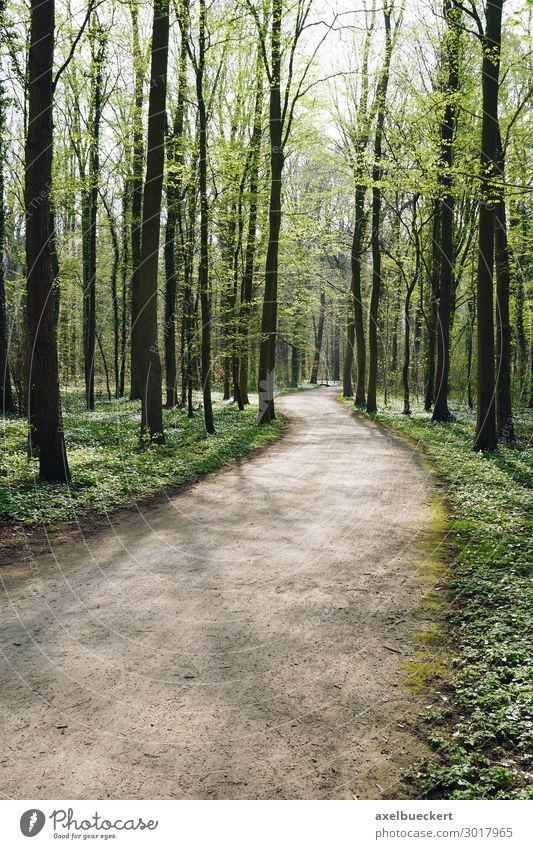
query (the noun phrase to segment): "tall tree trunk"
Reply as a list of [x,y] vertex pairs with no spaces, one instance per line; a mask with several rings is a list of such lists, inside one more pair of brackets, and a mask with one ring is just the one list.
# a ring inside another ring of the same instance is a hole
[[[354,326],[356,345],[357,367],[357,376],[355,404],[361,406],[365,405],[366,361],[366,348],[361,284],[363,247],[366,219],[364,208],[366,191],[366,186],[358,183],[355,194],[355,217],[351,256],[351,279],[354,313]],[[363,146],[366,147],[366,138]]]
[[169,0],[154,0],[148,127],[146,178],[143,195],[142,232],[139,284],[139,321],[143,330],[143,341],[140,373],[141,383],[141,438],[160,444],[164,441],[162,410],[162,385],[161,362],[159,352],[157,312],[159,246],[160,240],[160,220],[165,151],[167,74],[169,31]]
[[283,122],[282,117],[280,84],[281,76],[281,28],[283,5],[282,0],[273,0],[272,9],[271,44],[271,70],[269,111],[271,176],[270,183],[268,243],[265,270],[265,285],[261,326],[258,385],[259,402],[258,425],[269,423],[275,418],[274,395],[275,361],[276,346],[279,239],[281,224],[281,195],[284,154],[282,147]]
[[130,9],[132,21],[134,82],[133,145],[132,179],[131,228],[131,257],[132,261],[131,308],[130,396],[133,401],[141,397],[141,365],[144,329],[139,319],[140,305],[140,290],[141,233],[142,221],[144,147],[143,138],[143,104],[144,66],[139,37],[138,0],[130,0]]
[[496,413],[498,437],[503,441],[513,441],[515,437],[513,419],[511,385],[512,340],[509,303],[510,293],[510,262],[507,232],[505,190],[504,192],[505,168],[505,155],[502,148],[500,133],[498,130],[498,174],[501,184],[498,190],[498,199],[496,207],[495,232],[495,258],[497,285],[496,294],[496,359],[497,373],[496,396]]
[[477,425],[474,446],[476,450],[495,450],[497,446],[495,407],[495,373],[493,283],[495,231],[494,196],[494,180],[497,169],[498,139],[498,110],[502,12],[503,0],[492,0],[486,7],[485,31],[482,40],[483,57],[482,68],[482,130],[481,153],[481,195],[479,213],[479,241],[477,283],[477,325],[478,347],[477,402]]
[[103,67],[105,51],[105,36],[97,23],[91,30],[90,35],[92,68],[91,73],[91,111],[89,171],[89,184],[87,190],[88,218],[87,222],[89,229],[87,236],[87,277],[84,290],[85,306],[84,349],[86,406],[88,410],[93,410],[95,401],[94,390],[94,376],[96,333],[96,279],[97,257],[97,215],[100,162],[99,161],[99,138],[100,132]]
[[432,421],[449,422],[453,417],[448,408],[448,397],[450,345],[451,305],[453,278],[454,256],[453,219],[455,199],[453,192],[453,148],[457,116],[457,93],[459,89],[460,43],[460,12],[451,0],[444,0],[444,14],[447,24],[445,52],[447,68],[446,95],[446,105],[440,133],[440,184],[443,190],[443,197],[440,211],[441,249],[438,311],[436,393]]
[[410,400],[409,375],[410,361],[410,341],[411,329],[410,306],[413,288],[409,287],[407,289],[404,310],[405,329],[404,342],[404,359],[402,371],[403,399],[403,415],[411,415]]
[[177,284],[176,261],[176,239],[178,218],[181,214],[181,199],[183,184],[185,102],[187,82],[187,63],[189,16],[189,0],[183,0],[180,11],[180,20],[181,42],[179,61],[177,105],[172,132],[167,145],[167,159],[168,163],[166,192],[167,202],[167,218],[165,230],[165,323],[164,327],[166,406],[170,408],[177,404],[176,323],[176,306]]
[[126,354],[127,346],[128,290],[129,254],[130,244],[128,229],[128,220],[131,206],[130,177],[127,173],[124,182],[122,204],[122,233],[121,238],[122,244],[121,267],[121,318],[120,341],[120,364],[119,393],[118,397],[123,398],[125,391]]
[[467,318],[466,341],[467,365],[467,402],[470,409],[473,410],[472,385],[472,373],[473,351],[473,304],[471,300],[468,300],[467,305]]
[[353,301],[349,298],[348,303],[346,325],[346,342],[344,351],[343,368],[343,397],[348,398],[353,397],[353,383],[352,379],[354,356],[355,330],[354,319],[354,308]]
[[199,127],[199,185],[200,207],[200,240],[199,285],[202,322],[201,335],[201,369],[203,398],[204,420],[206,431],[211,434],[215,432],[211,396],[211,296],[209,272],[209,215],[207,190],[207,117],[204,88],[206,30],[206,0],[199,0],[199,24],[198,57],[196,71],[196,89],[198,105]]
[[119,304],[117,282],[120,263],[120,252],[119,239],[112,211],[106,201],[105,203],[113,249],[113,259],[110,278],[113,316],[113,361],[115,384],[115,398],[120,398],[120,325]]
[[318,381],[318,376],[322,346],[325,315],[325,292],[321,290],[320,297],[320,306],[318,322],[315,332],[315,341],[314,354],[311,373],[310,382],[311,384],[316,385]]
[[338,323],[336,320],[333,327],[332,346],[332,378],[334,382],[340,382],[340,349],[339,328]]
[[28,100],[29,114],[25,153],[26,264],[30,352],[29,359],[28,415],[30,424],[30,440],[35,436],[39,450],[40,479],[65,483],[70,479],[62,424],[52,276],[51,270],[49,238],[50,197],[52,174],[53,111],[53,73],[55,5],[54,0],[31,0],[31,24],[28,69]]
[[254,266],[256,247],[256,238],[258,210],[259,173],[261,154],[262,120],[263,112],[263,61],[260,45],[257,50],[256,69],[256,84],[253,127],[250,146],[250,173],[249,184],[250,200],[244,270],[241,291],[241,300],[239,322],[240,350],[239,363],[239,383],[240,395],[243,405],[249,404],[248,392],[249,374],[248,349],[249,328],[252,306]]
[[378,345],[378,326],[381,283],[381,251],[380,238],[381,216],[381,182],[383,170],[382,163],[382,140],[385,117],[385,107],[392,50],[391,19],[392,3],[384,5],[385,43],[384,59],[377,90],[377,113],[374,143],[374,160],[372,178],[372,235],[371,239],[372,259],[372,286],[369,316],[369,368],[366,406],[367,412],[377,412]]
[[300,350],[298,346],[293,344],[291,347],[291,381],[290,386],[293,388],[297,388],[299,383],[300,365]]
[[[5,115],[4,94],[2,82],[0,79],[0,414],[13,413],[16,409],[11,385],[8,350],[8,329],[5,292],[5,259],[4,255],[5,243],[5,216],[4,193],[4,172],[5,150],[4,145]],[[0,5],[0,13],[4,14],[3,1]]]
[[441,203],[440,198],[435,198],[434,205],[432,231],[432,249],[431,282],[430,300],[427,333],[427,356],[424,407],[427,412],[431,410],[435,396],[435,362],[437,331],[438,309],[438,302],[441,258],[440,241]]

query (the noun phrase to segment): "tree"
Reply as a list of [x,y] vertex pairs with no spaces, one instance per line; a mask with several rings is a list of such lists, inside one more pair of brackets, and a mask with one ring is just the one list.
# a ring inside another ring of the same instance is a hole
[[26,254],[29,337],[29,372],[28,415],[30,426],[30,441],[37,443],[39,454],[39,470],[42,481],[69,482],[69,471],[62,424],[52,276],[49,239],[50,197],[52,175],[53,109],[53,72],[55,5],[54,0],[31,0],[31,23],[28,68],[28,125],[25,152],[25,188]]
[[493,271],[494,267],[495,227],[494,183],[497,172],[498,146],[498,112],[502,14],[503,0],[491,0],[486,7],[484,28],[474,5],[469,12],[476,21],[482,49],[482,110],[480,163],[481,197],[480,202],[477,283],[477,329],[478,351],[477,394],[477,422],[474,446],[475,450],[495,450],[497,446],[495,407],[495,388],[494,309],[493,305],[494,291]]
[[496,362],[497,368],[496,391],[496,408],[497,434],[500,440],[510,442],[515,439],[512,404],[511,375],[512,355],[511,351],[510,292],[510,262],[507,229],[506,205],[504,188],[505,168],[505,153],[502,142],[500,130],[498,128],[498,147],[497,170],[500,181],[495,219],[495,261],[497,285],[496,290]]
[[87,230],[82,234],[85,254],[84,263],[84,355],[86,402],[87,410],[94,410],[94,369],[96,334],[96,283],[97,261],[97,222],[100,169],[100,157],[99,144],[102,103],[103,65],[105,57],[107,34],[97,21],[89,29],[91,53],[91,101],[90,108],[89,169],[88,184],[84,192],[85,222]]
[[142,357],[140,363],[141,407],[141,437],[161,445],[164,441],[162,410],[162,377],[158,338],[157,306],[158,296],[158,268],[160,233],[160,222],[165,150],[167,73],[169,32],[169,0],[154,0],[149,105],[146,174],[143,195],[141,250],[139,270],[139,321],[143,330]]
[[130,358],[131,382],[130,398],[138,400],[141,396],[141,367],[143,336],[143,328],[139,320],[140,306],[140,290],[141,237],[143,190],[144,151],[143,126],[142,121],[143,115],[145,64],[140,43],[139,26],[138,0],[130,0],[130,11],[132,23],[132,47],[135,84],[133,123],[132,191],[131,212],[131,248],[132,270],[131,293],[131,354]]
[[250,143],[249,162],[249,193],[250,199],[249,206],[247,235],[239,320],[239,341],[240,345],[239,360],[239,386],[242,404],[249,404],[248,393],[249,374],[248,367],[248,351],[249,331],[253,293],[254,267],[256,251],[257,233],[257,224],[259,200],[259,171],[261,156],[262,122],[263,116],[263,90],[264,76],[261,43],[257,49],[255,77],[255,98],[254,105],[253,126]]
[[384,56],[376,94],[376,124],[374,138],[372,182],[372,230],[371,239],[372,261],[372,286],[369,316],[369,368],[366,406],[367,412],[377,412],[378,347],[378,320],[381,283],[381,247],[380,243],[381,207],[381,181],[383,172],[382,157],[382,142],[385,119],[385,109],[392,52],[391,16],[394,6],[393,2],[384,3],[383,10],[385,30]]
[[[276,354],[278,300],[279,242],[281,227],[282,181],[286,145],[289,138],[297,103],[313,85],[304,85],[316,54],[333,24],[326,28],[326,32],[312,51],[293,94],[292,92],[295,56],[300,39],[307,28],[313,0],[298,0],[294,7],[295,21],[286,51],[283,42],[282,24],[284,13],[283,0],[272,0],[270,39],[270,52],[268,52],[265,28],[251,0],[245,1],[256,23],[269,86],[270,187],[268,211],[268,239],[265,266],[265,283],[261,323],[258,384],[259,403],[258,424],[267,424],[275,418],[274,393]],[[282,62],[284,54],[288,56],[288,74],[283,96],[281,88]]]
[[439,206],[440,230],[439,292],[438,305],[436,394],[432,420],[442,422],[449,421],[452,417],[448,407],[448,397],[451,299],[452,295],[454,260],[453,214],[454,210],[453,177],[453,148],[457,117],[457,93],[459,89],[459,81],[461,30],[460,10],[453,4],[453,0],[444,0],[444,15],[447,27],[444,50],[447,78],[445,88],[445,108],[440,130],[440,138],[439,187],[442,187],[442,198]]
[[[347,358],[344,377],[345,387],[344,395],[349,390],[348,373],[351,381],[351,365],[350,361],[353,357],[353,343],[355,338],[357,361],[357,380],[355,398],[355,404],[363,407],[365,403],[366,379],[366,346],[364,326],[364,309],[362,295],[362,263],[365,250],[364,241],[367,219],[365,208],[365,201],[367,190],[365,160],[371,127],[371,116],[369,110],[369,56],[372,37],[375,24],[375,5],[373,1],[370,13],[366,15],[366,24],[360,74],[361,88],[353,126],[346,128],[345,135],[355,182],[355,210],[351,256],[351,286],[352,302],[350,306],[352,312],[348,321],[347,344],[346,348]],[[379,107],[378,98],[375,106]]]
[[310,383],[316,385],[318,381],[318,374],[320,363],[320,359],[321,355],[324,329],[326,300],[325,291],[322,289],[320,293],[320,304],[318,322],[316,325],[313,316],[314,336],[314,352],[310,379]]
[[177,288],[176,245],[178,225],[183,228],[183,208],[182,199],[184,178],[184,133],[187,85],[187,69],[189,14],[189,0],[183,0],[179,12],[181,39],[178,74],[178,94],[173,127],[167,143],[167,184],[166,188],[167,218],[165,229],[165,314],[164,335],[165,357],[166,406],[170,408],[177,404],[176,324],[176,302]]
[[199,178],[200,218],[200,252],[198,278],[202,319],[201,338],[201,368],[204,420],[207,433],[211,434],[215,433],[211,393],[211,297],[209,271],[209,209],[207,189],[208,148],[207,133],[207,111],[204,88],[204,83],[206,64],[206,0],[199,0],[198,47],[198,58],[190,51],[191,60],[195,71],[196,90],[198,109],[199,149],[198,170]]
[[[5,236],[4,170],[5,155],[4,142],[5,113],[4,94],[0,80],[0,410],[3,414],[15,412],[15,404],[11,384],[8,351],[8,334],[4,278],[5,260],[4,254]],[[5,10],[3,1],[0,6],[0,20],[3,16]]]

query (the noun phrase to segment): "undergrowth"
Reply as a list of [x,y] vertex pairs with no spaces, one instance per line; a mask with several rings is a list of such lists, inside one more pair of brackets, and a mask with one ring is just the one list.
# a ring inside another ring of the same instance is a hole
[[[449,597],[447,612],[451,637],[445,647],[449,667],[442,686],[449,694],[442,699],[442,709],[430,708],[425,717],[426,738],[436,754],[420,764],[415,777],[424,798],[473,799],[500,799],[533,798],[533,625],[532,544],[530,515],[532,472],[530,445],[533,421],[525,412],[516,418],[517,443],[502,446],[494,453],[473,452],[474,415],[464,407],[453,408],[457,420],[448,424],[432,423],[430,415],[417,407],[411,416],[403,416],[399,402],[370,418],[408,438],[428,457],[447,489],[446,504],[449,516]],[[435,661],[439,660],[439,646],[435,644]]]
[[164,410],[165,442],[163,446],[140,447],[140,404],[123,399],[111,402],[99,400],[94,411],[87,413],[82,393],[70,392],[64,395],[64,428],[72,480],[69,486],[37,482],[38,461],[27,457],[27,421],[20,417],[5,417],[0,423],[3,450],[0,462],[0,516],[26,525],[43,525],[50,530],[62,522],[80,518],[89,513],[104,514],[116,507],[127,505],[196,478],[200,474],[215,470],[251,450],[269,444],[280,432],[284,422],[277,420],[268,426],[256,427],[257,408],[251,405],[241,412],[232,404],[223,403],[220,399],[214,401],[215,435],[206,435],[201,410],[191,419],[180,409]]

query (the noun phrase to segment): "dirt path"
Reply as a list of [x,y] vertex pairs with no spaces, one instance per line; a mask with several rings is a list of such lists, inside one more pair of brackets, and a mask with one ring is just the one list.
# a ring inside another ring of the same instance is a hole
[[410,727],[421,705],[402,682],[402,665],[415,648],[406,636],[424,627],[420,603],[427,589],[418,572],[430,542],[432,478],[406,445],[352,414],[335,400],[335,391],[323,389],[285,397],[278,404],[293,422],[287,434],[264,453],[203,480],[167,502],[116,519],[114,526],[86,539],[62,544],[34,564],[42,584],[15,586],[2,594],[0,793],[8,798],[392,798],[405,795],[399,773],[424,751]]

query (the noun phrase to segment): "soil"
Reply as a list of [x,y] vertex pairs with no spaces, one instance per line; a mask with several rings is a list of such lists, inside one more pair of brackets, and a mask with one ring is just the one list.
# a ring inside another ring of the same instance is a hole
[[335,400],[337,389],[325,388],[277,399],[277,405],[291,423],[282,438],[263,451],[168,496],[110,517],[107,526],[79,529],[65,539],[50,537],[46,549],[29,539],[9,568],[3,568],[2,618],[0,787],[3,798],[51,799],[160,798],[406,798],[412,793],[401,774],[427,752],[417,733],[418,718],[427,698],[407,687],[405,665],[417,650],[413,635],[428,627],[424,598],[433,588],[423,570],[439,540],[431,522],[436,485],[431,471],[405,442],[357,416]]

